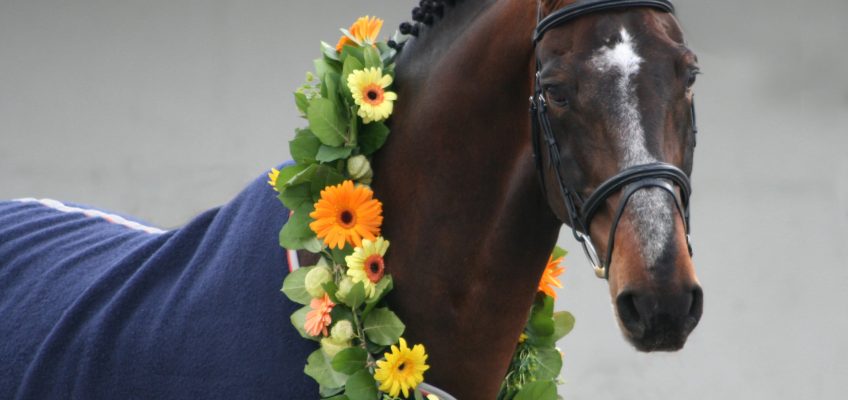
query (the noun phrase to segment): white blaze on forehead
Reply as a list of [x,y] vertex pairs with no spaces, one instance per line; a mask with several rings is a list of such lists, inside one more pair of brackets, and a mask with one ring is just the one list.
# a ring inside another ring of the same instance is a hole
[[[621,40],[612,47],[605,46],[596,51],[592,61],[597,70],[607,75],[609,79],[616,79],[615,85],[614,98],[608,99],[613,105],[614,112],[607,121],[608,129],[619,134],[619,152],[621,156],[620,169],[658,161],[647,149],[645,134],[641,120],[633,77],[637,75],[644,60],[637,54],[634,40],[624,27],[619,32]],[[631,198],[628,204],[635,218],[634,223],[640,237],[642,255],[648,267],[653,267],[670,241],[673,225],[672,205],[670,195],[658,187],[638,190]]]

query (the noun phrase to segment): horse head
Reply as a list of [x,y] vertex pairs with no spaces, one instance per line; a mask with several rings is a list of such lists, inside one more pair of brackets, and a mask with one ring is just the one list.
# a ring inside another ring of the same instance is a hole
[[608,280],[617,319],[624,336],[640,351],[679,350],[699,321],[704,297],[695,274],[688,234],[688,198],[695,140],[693,85],[698,72],[697,57],[685,44],[680,26],[663,2],[638,8],[619,8],[608,11],[557,17],[557,12],[571,8],[550,0],[542,12],[550,17],[542,20],[536,32],[536,107],[544,108],[536,129],[553,137],[537,137],[545,168],[557,170],[543,174],[548,201],[557,216],[574,229],[575,237],[584,244],[596,271]]

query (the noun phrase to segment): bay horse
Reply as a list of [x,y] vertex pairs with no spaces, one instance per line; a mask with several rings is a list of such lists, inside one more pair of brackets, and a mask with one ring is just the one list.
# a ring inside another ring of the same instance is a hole
[[[692,87],[698,64],[665,0],[571,0],[427,1],[414,14],[417,23],[403,28],[415,37],[405,43],[397,61],[397,102],[388,143],[374,158],[376,196],[384,203],[384,234],[394,242],[386,264],[396,283],[389,301],[404,321],[409,341],[426,345],[431,358],[426,380],[461,399],[495,398],[562,223],[570,225],[608,285],[623,336],[641,351],[679,350],[700,318],[703,302],[688,244],[688,195],[695,137]],[[289,215],[261,177],[225,206],[201,214],[182,228],[164,232],[113,214],[50,200],[24,199],[0,204],[0,393],[16,399],[69,398],[316,398],[317,387],[301,370],[315,344],[302,340],[287,318],[298,307],[278,291],[292,261],[277,244],[277,233]]]

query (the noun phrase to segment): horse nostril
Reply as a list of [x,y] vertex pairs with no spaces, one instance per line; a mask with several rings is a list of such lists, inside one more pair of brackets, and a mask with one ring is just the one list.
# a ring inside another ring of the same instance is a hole
[[646,327],[638,310],[636,303],[636,298],[634,294],[630,292],[626,292],[617,296],[616,303],[618,311],[618,315],[623,325],[634,337],[639,338],[644,334]]
[[702,314],[703,308],[703,291],[700,286],[695,286],[691,293],[692,298],[690,307],[688,315],[692,319],[694,323],[692,329],[697,324]]

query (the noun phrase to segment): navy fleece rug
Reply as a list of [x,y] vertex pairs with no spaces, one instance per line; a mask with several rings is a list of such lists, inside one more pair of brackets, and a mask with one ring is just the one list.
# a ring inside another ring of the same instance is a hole
[[276,198],[276,193],[261,176],[229,203],[201,214],[182,228],[165,232],[113,215],[52,201],[29,200],[0,202],[0,399],[316,399],[317,387],[303,372],[306,356],[317,347],[301,338],[288,320],[297,307],[278,291],[289,269],[286,254],[277,243],[278,232],[289,214]]

